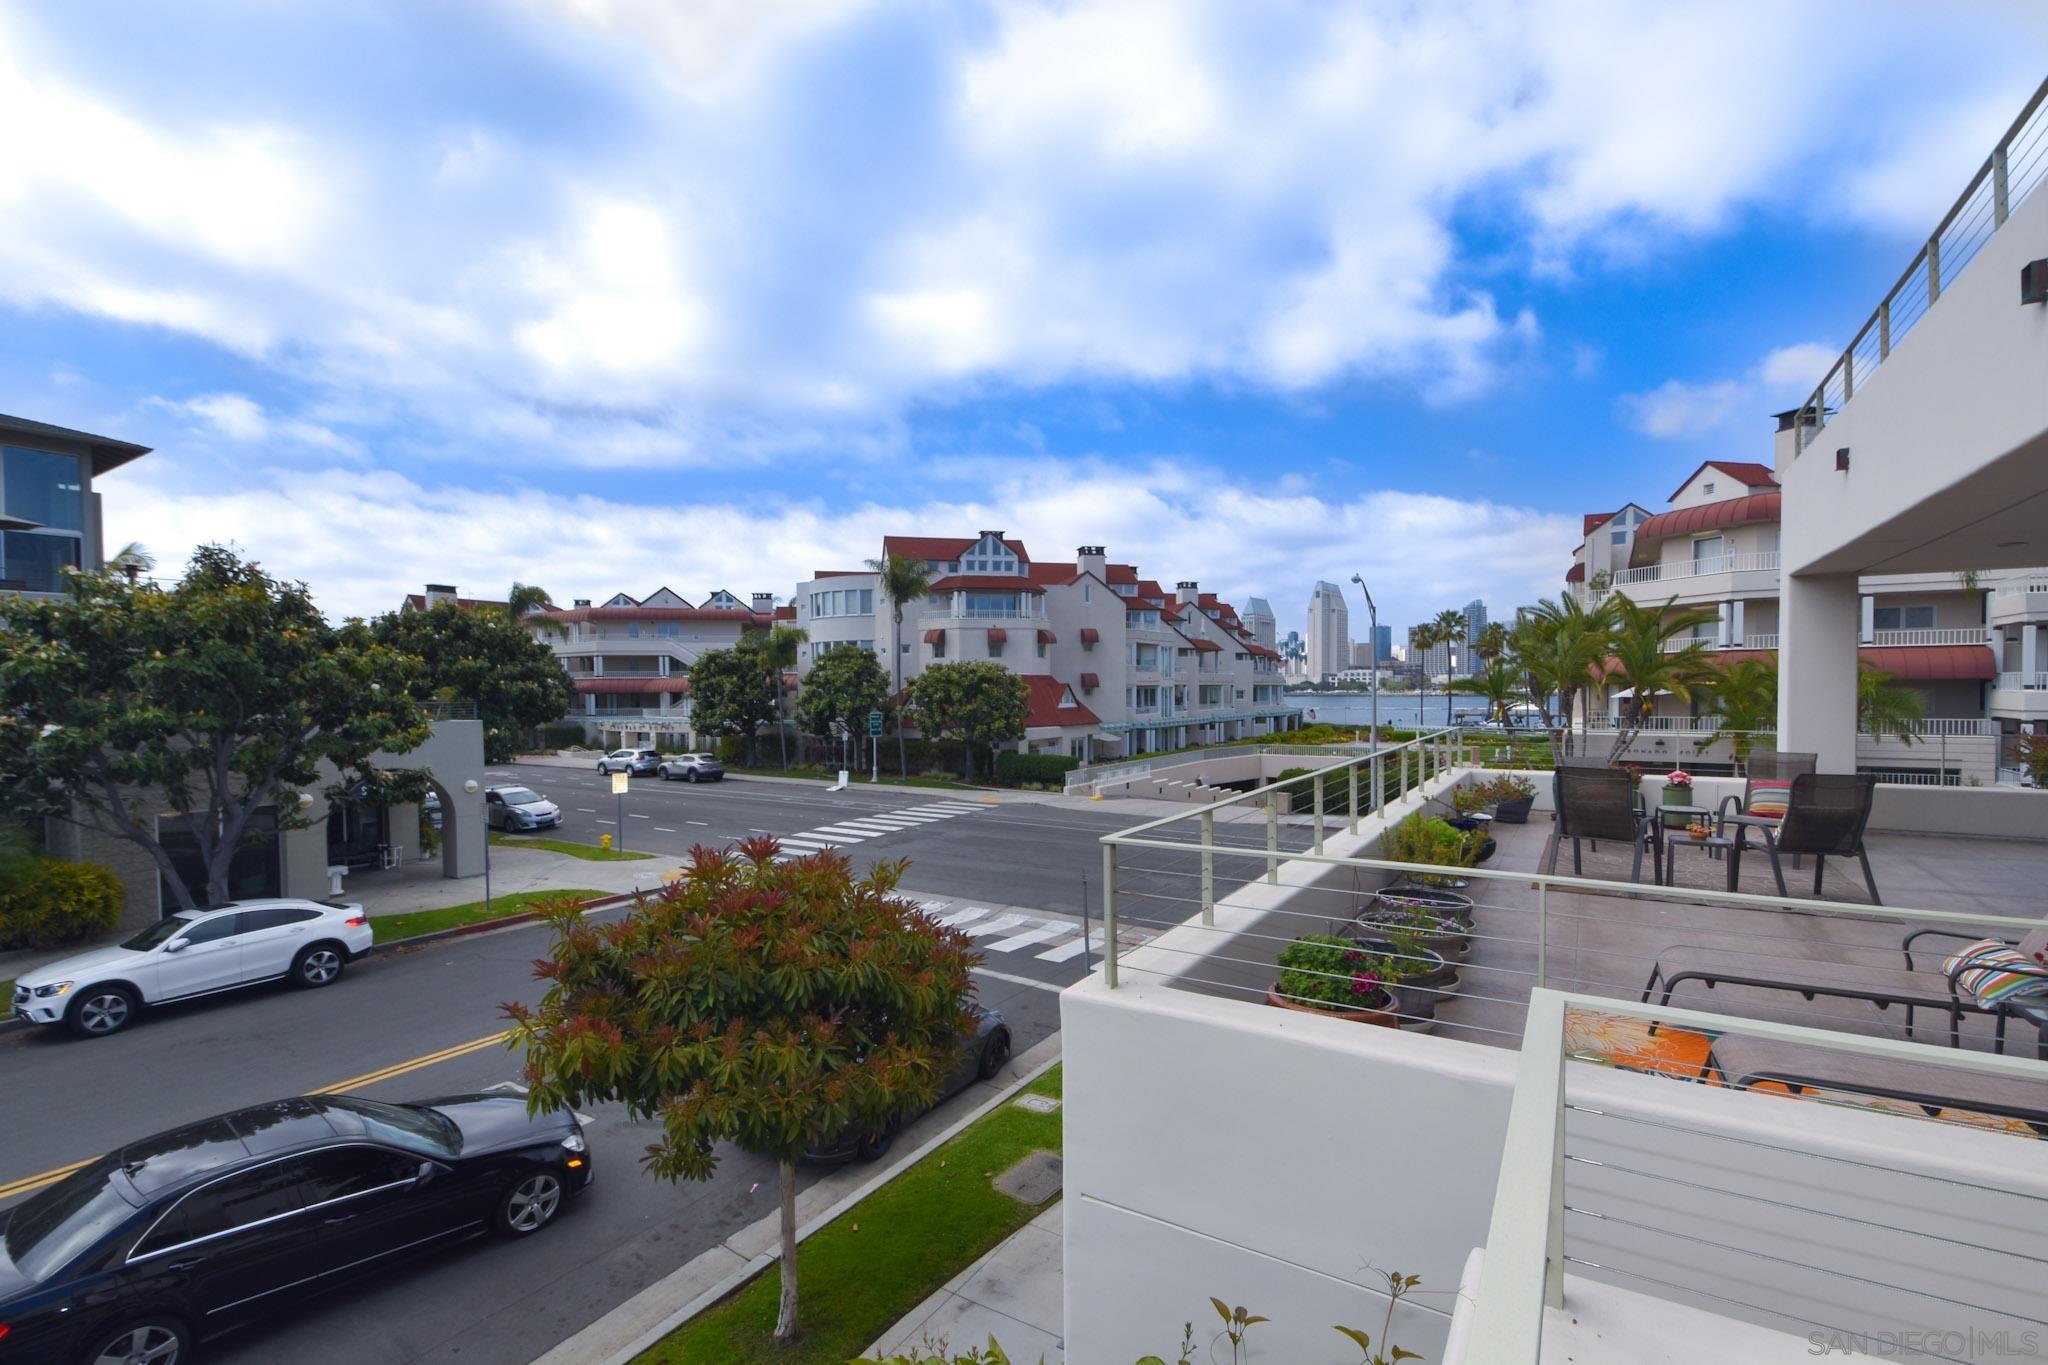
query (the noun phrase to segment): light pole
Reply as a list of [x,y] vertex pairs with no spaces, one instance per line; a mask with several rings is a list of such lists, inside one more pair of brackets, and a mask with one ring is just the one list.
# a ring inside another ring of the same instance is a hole
[[1368,609],[1369,625],[1369,656],[1371,671],[1369,683],[1372,743],[1375,751],[1378,747],[1377,720],[1377,701],[1379,688],[1378,671],[1376,607],[1361,575],[1353,574],[1352,581],[1360,587]]
[[[483,820],[485,895],[484,899],[485,917],[489,917],[491,907],[490,828],[488,814],[488,806],[486,802],[483,809]],[[475,796],[480,790],[480,784],[474,779],[468,779],[463,783],[464,792]]]

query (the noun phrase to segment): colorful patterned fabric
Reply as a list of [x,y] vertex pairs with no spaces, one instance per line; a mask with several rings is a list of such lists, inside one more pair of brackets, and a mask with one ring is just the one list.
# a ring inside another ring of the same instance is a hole
[[1766,780],[1753,782],[1750,786],[1750,794],[1745,813],[1781,820],[1789,808],[1791,781]]
[[2037,996],[2048,996],[2048,970],[2037,965],[2024,954],[1995,938],[1985,938],[1967,945],[1943,961],[1943,970],[1958,992],[1972,997],[1980,1006],[1989,1008],[2006,1001]]

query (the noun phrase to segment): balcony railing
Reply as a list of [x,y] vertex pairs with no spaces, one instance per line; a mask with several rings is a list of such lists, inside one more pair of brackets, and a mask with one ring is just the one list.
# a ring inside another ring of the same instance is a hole
[[1872,644],[1882,646],[1982,645],[1990,642],[1989,630],[1981,627],[1885,630],[1874,630]]
[[2026,690],[2037,690],[2048,689],[2048,672],[2027,673],[2019,672],[2001,672],[1997,677],[1995,686],[1999,689]]
[[[1634,728],[1656,733],[1712,734],[1721,732],[1721,722],[1717,716],[1649,716],[1634,722],[1625,722],[1617,715],[1598,713],[1577,718],[1576,723],[1579,729],[1598,732]],[[1911,724],[1912,733],[1923,736],[1959,736],[1996,735],[2000,728],[1997,720],[1969,717],[1953,718],[1924,718]],[[1775,734],[1775,727],[1761,727],[1745,732],[1761,735]],[[2048,686],[2048,674],[2034,676],[2043,680],[2037,685]],[[1869,738],[1870,732],[1859,728],[1859,734]]]
[[1938,302],[1942,289],[1956,278],[2017,206],[2048,176],[2048,81],[2043,81],[1911,263],[1796,415],[1795,448],[1800,452],[1889,358],[1894,345]]
[[2039,594],[2048,595],[2048,579],[2034,579],[2001,587],[1997,592],[1997,597],[2018,597],[2031,594]]
[[1611,576],[1614,587],[1631,586],[1654,582],[1667,582],[1722,573],[1754,571],[1776,571],[1779,567],[1779,553],[1775,551],[1746,553],[1731,553],[1699,559],[1652,565],[1620,571]]

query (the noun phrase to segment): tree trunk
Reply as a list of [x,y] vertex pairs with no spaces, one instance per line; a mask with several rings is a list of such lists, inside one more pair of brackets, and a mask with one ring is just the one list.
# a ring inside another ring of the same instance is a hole
[[[899,604],[894,610],[894,629],[892,637],[892,671],[893,696],[899,698],[903,688],[901,676],[901,635],[902,611]],[[897,770],[899,777],[907,777],[907,748],[903,732],[902,707],[899,699],[895,729],[898,748],[899,765]]]
[[785,772],[789,766],[786,729],[784,722],[784,702],[782,669],[778,663],[775,674],[776,710],[776,724],[781,765]]
[[785,1161],[779,1165],[781,1199],[780,1278],[780,1301],[777,1324],[773,1334],[776,1341],[792,1341],[798,1334],[797,1226],[796,1213],[796,1170],[793,1162]]
[[974,775],[974,741],[971,736],[963,737],[963,781],[972,782]]

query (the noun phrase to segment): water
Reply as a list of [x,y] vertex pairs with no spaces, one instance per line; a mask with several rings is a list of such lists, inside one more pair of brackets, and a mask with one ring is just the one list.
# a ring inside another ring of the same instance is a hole
[[[1377,701],[1380,725],[1412,730],[1423,724],[1440,727],[1446,723],[1446,693],[1382,693]],[[1303,722],[1364,726],[1370,724],[1373,703],[1370,695],[1288,694],[1285,703],[1303,712]],[[1483,699],[1468,695],[1450,694],[1450,716],[1463,715],[1476,722],[1486,706]]]

